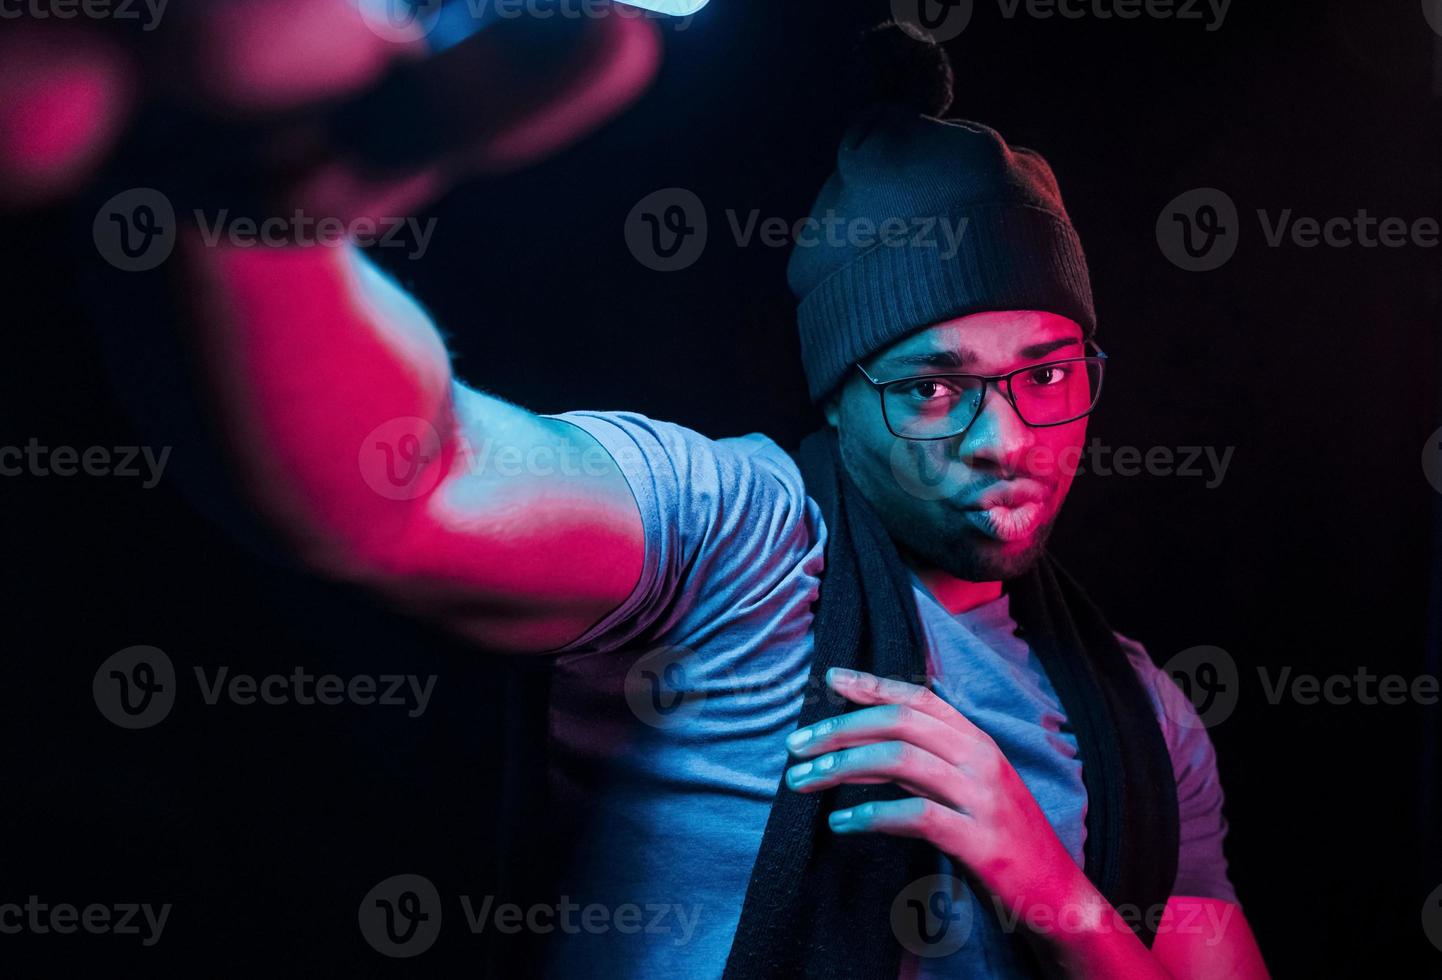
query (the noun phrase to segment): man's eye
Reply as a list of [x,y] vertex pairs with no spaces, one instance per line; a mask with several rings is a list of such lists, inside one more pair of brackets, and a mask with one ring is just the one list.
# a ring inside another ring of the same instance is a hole
[[1026,374],[1027,384],[1043,387],[1059,385],[1067,378],[1070,369],[1063,365],[1052,365],[1038,368]]
[[942,398],[955,397],[956,389],[945,382],[933,380],[919,380],[904,386],[903,391],[907,396],[918,401],[930,401]]

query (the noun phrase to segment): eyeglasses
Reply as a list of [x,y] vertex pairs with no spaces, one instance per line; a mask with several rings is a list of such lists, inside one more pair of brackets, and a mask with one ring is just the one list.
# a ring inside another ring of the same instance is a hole
[[882,381],[872,378],[859,363],[854,366],[880,394],[884,421],[892,435],[910,440],[935,440],[953,437],[964,432],[981,412],[988,385],[994,384],[1025,424],[1034,427],[1049,427],[1069,423],[1090,414],[1099,400],[1107,355],[1092,343],[1096,355],[1050,361],[1026,366],[1002,375],[932,374]]

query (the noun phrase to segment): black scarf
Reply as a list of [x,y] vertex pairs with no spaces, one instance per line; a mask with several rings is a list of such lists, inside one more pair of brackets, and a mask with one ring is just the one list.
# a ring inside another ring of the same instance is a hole
[[[1076,584],[1049,556],[1029,572],[1005,583],[1014,619],[1046,670],[1077,739],[1088,800],[1084,869],[1090,880],[1114,906],[1131,905],[1144,911],[1165,904],[1175,877],[1178,846],[1176,789],[1169,754],[1145,690],[1102,616]],[[881,834],[836,835],[825,826],[826,813],[902,794],[892,785],[844,786],[815,795],[786,790],[778,775],[778,793],[770,813],[726,967],[725,980],[797,977],[897,980],[901,951],[889,925],[891,901],[909,883],[936,870],[938,854],[929,843]],[[798,728],[854,708],[822,696],[827,668],[847,667],[915,682],[925,676],[924,650],[909,576],[892,541],[841,465],[835,431],[828,426],[806,438],[795,456],[809,493],[821,508],[830,537],[814,625],[814,658]],[[1137,932],[1149,945],[1153,937],[1143,922]]]

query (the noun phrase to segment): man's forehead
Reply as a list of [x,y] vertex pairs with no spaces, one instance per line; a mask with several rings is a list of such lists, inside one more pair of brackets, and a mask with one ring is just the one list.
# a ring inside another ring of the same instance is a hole
[[933,325],[908,336],[880,353],[877,362],[901,359],[914,360],[924,357],[942,364],[976,360],[1027,356],[1027,349],[1072,340],[1080,347],[1083,336],[1081,327],[1071,319],[1041,311],[999,311],[973,314]]

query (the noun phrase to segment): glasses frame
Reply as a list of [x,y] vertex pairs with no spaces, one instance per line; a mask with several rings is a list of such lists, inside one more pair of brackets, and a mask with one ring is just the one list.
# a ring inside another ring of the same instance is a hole
[[[930,373],[880,381],[874,378],[858,362],[853,365],[862,376],[877,392],[881,405],[883,420],[889,432],[895,437],[915,441],[933,441],[952,438],[965,433],[984,409],[988,388],[993,385],[1025,425],[1034,428],[1054,427],[1071,423],[1092,414],[1100,400],[1108,357],[1093,341],[1086,342],[1095,353],[1091,355],[1065,358],[1031,364],[1000,375],[983,375],[960,373]],[[890,386],[918,380],[967,378],[982,383],[982,395],[972,416],[959,430],[946,435],[920,437],[904,435],[893,428],[886,407],[885,390]],[[1045,367],[1080,362],[1097,362],[1099,371],[1096,391],[1090,405],[1086,411],[1065,420],[1046,423],[1033,423],[1025,419],[1017,406],[1012,387],[1012,380],[1018,375]]]

